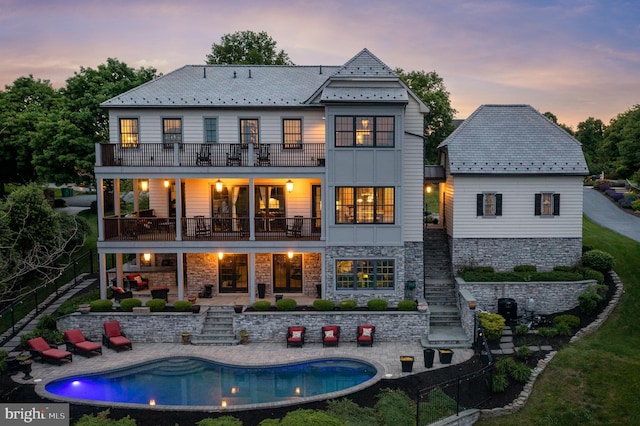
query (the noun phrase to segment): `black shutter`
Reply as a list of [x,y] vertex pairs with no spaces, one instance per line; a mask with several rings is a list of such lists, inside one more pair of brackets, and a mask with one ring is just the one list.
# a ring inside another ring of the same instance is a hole
[[496,205],[495,210],[495,215],[497,216],[501,216],[502,214],[502,194],[495,194],[495,201]]
[[541,214],[541,198],[542,194],[538,193],[536,194],[535,195],[535,205],[534,212],[535,216],[540,216]]
[[477,216],[483,216],[484,209],[483,208],[483,194],[477,194]]
[[560,214],[560,194],[553,194],[553,215],[555,216],[559,216]]

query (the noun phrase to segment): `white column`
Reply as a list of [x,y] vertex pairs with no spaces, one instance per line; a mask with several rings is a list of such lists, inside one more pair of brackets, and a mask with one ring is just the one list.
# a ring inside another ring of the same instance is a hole
[[252,306],[255,301],[256,286],[255,279],[255,272],[254,274],[255,268],[255,252],[251,251],[249,255],[248,270],[249,285],[250,303]]
[[98,283],[99,281],[100,299],[106,299],[106,291],[109,284],[107,277],[106,268],[106,254],[98,252],[98,256],[99,268],[98,274],[99,272],[99,278]]
[[[176,255],[177,280],[178,292],[178,300],[184,300],[184,277],[183,252],[177,252]],[[177,212],[179,211],[177,208]]]

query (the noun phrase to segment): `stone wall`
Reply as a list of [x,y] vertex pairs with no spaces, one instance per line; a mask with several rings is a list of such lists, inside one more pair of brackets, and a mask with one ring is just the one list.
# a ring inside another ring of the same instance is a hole
[[424,295],[424,244],[421,240],[420,242],[405,242],[405,282],[411,281],[415,281],[416,286],[414,292],[415,295]]
[[218,259],[216,253],[189,253],[187,256],[186,266],[188,289],[186,294],[199,293],[204,292],[204,286],[208,284],[213,284],[213,296],[218,295]]
[[554,266],[563,265],[572,265],[580,260],[582,253],[582,238],[468,238],[454,238],[449,240],[453,267],[455,271],[464,266],[492,266],[497,271],[510,271],[515,266],[525,264],[533,264],[537,266],[539,271],[552,270]]

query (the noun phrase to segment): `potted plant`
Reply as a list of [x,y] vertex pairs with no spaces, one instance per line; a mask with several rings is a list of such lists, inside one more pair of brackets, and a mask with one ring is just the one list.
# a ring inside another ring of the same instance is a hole
[[400,359],[402,367],[402,372],[412,372],[413,362],[414,364],[414,357],[412,356],[401,356]]
[[185,345],[189,344],[191,340],[191,334],[192,333],[184,331],[186,332],[182,332],[181,336],[182,338],[182,344]]
[[88,304],[80,304],[77,310],[82,314],[88,314],[91,310],[91,306]]
[[438,349],[440,363],[443,364],[450,364],[452,360],[453,352],[451,349]]
[[234,305],[234,312],[237,313],[242,313],[243,309],[243,305],[239,304],[235,304],[237,305]]
[[239,333],[241,340],[241,344],[245,345],[248,343],[249,333],[247,330],[243,329],[239,331]]

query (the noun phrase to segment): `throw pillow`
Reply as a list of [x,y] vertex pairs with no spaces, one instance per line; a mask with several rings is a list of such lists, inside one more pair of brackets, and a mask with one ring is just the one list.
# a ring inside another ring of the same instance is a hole
[[122,288],[118,287],[112,287],[112,290],[117,293],[122,294],[124,293],[124,290]]
[[334,331],[332,330],[328,330],[326,331],[325,332],[325,338],[333,338],[334,336]]
[[134,280],[139,284],[143,283],[142,282],[142,280],[141,276],[137,275],[135,277],[134,275]]
[[301,339],[302,335],[302,332],[300,331],[293,331],[292,334],[292,338],[295,339]]
[[372,328],[368,327],[366,327],[362,329],[362,336],[369,337],[372,335]]

